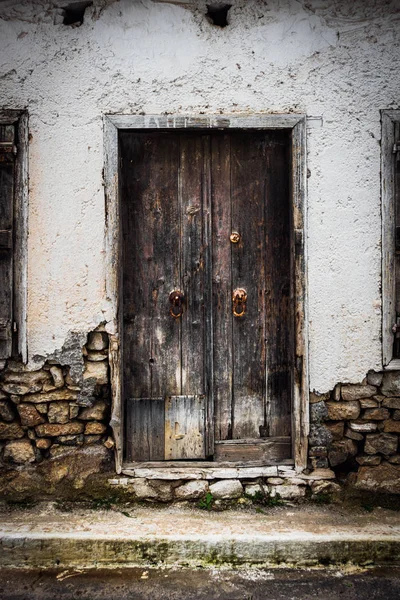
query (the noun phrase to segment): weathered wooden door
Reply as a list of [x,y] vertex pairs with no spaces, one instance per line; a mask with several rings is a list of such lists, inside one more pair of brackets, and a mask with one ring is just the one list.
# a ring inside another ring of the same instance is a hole
[[213,458],[226,461],[278,460],[290,457],[291,409],[292,335],[291,237],[289,137],[286,132],[195,131],[131,132],[120,132],[122,229],[123,235],[123,391],[126,408],[126,460],[146,461]]

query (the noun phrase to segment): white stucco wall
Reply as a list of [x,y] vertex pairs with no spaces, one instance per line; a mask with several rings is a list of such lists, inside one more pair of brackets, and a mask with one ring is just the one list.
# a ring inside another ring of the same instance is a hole
[[221,113],[300,112],[323,117],[308,133],[308,197],[310,388],[324,392],[340,381],[360,381],[369,369],[381,368],[381,334],[380,108],[400,108],[400,14],[397,0],[288,0],[254,1],[232,0],[228,27],[223,29],[210,25],[205,18],[205,2],[188,3],[188,7],[148,0],[93,1],[80,28],[61,25],[51,2],[0,3],[0,107],[28,108],[30,117],[30,179],[28,293],[28,356],[50,354],[61,347],[70,331],[88,331],[111,317],[105,290],[104,194],[102,183],[103,153],[102,115],[106,113]]

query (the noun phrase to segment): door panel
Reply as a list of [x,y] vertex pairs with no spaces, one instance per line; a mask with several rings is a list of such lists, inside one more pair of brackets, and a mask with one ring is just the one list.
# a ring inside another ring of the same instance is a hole
[[212,270],[213,304],[214,400],[214,408],[216,416],[215,431],[215,440],[231,439],[232,435],[232,352],[233,348],[232,325],[232,291],[231,244],[229,240],[232,225],[231,220],[231,186],[230,171],[231,167],[230,146],[231,135],[227,133],[222,135],[213,135],[211,145],[212,167],[211,203],[212,209]]
[[171,460],[194,459],[205,459],[205,399],[203,395],[199,396],[174,396],[166,398],[165,403],[165,460]]
[[232,435],[233,439],[256,438],[260,437],[260,429],[264,424],[265,388],[265,264],[265,183],[266,178],[265,165],[265,135],[249,138],[249,134],[243,133],[231,137],[231,180],[232,230],[240,234],[239,243],[231,243],[232,287],[244,289],[247,293],[247,309],[244,317],[232,317],[233,343],[233,418]]
[[[291,221],[290,206],[289,137],[286,132],[182,132],[120,132],[123,251],[123,333],[124,395],[128,413],[126,457],[130,460],[163,460],[203,459],[214,454],[213,436],[218,444],[229,442],[229,447],[218,446],[217,456],[281,456],[288,457],[291,426],[291,393],[293,309],[291,282]],[[237,287],[247,292],[246,310],[234,316],[232,294]],[[170,295],[173,289],[183,294],[183,313],[170,314]],[[271,450],[272,436],[278,440],[276,450]],[[152,425],[155,441],[149,442]],[[229,236],[238,231],[239,240]],[[242,445],[235,448],[235,439]]]

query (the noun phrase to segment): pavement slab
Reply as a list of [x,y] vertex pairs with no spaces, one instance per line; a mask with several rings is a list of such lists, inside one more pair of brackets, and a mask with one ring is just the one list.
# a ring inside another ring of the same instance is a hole
[[259,508],[246,507],[220,511],[205,511],[188,504],[164,506],[112,506],[109,511],[44,503],[31,508],[15,508],[5,505],[0,508],[0,563],[3,568],[79,568],[157,566],[178,566],[204,567],[252,565],[257,566],[304,566],[354,564],[359,565],[400,563],[400,512],[376,507],[373,512],[337,505],[318,506],[304,505]]

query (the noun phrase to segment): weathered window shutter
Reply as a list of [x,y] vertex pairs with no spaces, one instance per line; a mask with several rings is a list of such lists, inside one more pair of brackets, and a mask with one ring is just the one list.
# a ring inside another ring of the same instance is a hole
[[16,152],[15,141],[15,129],[13,125],[0,125],[0,360],[10,357],[12,349],[13,305],[13,209],[14,201],[15,157]]

